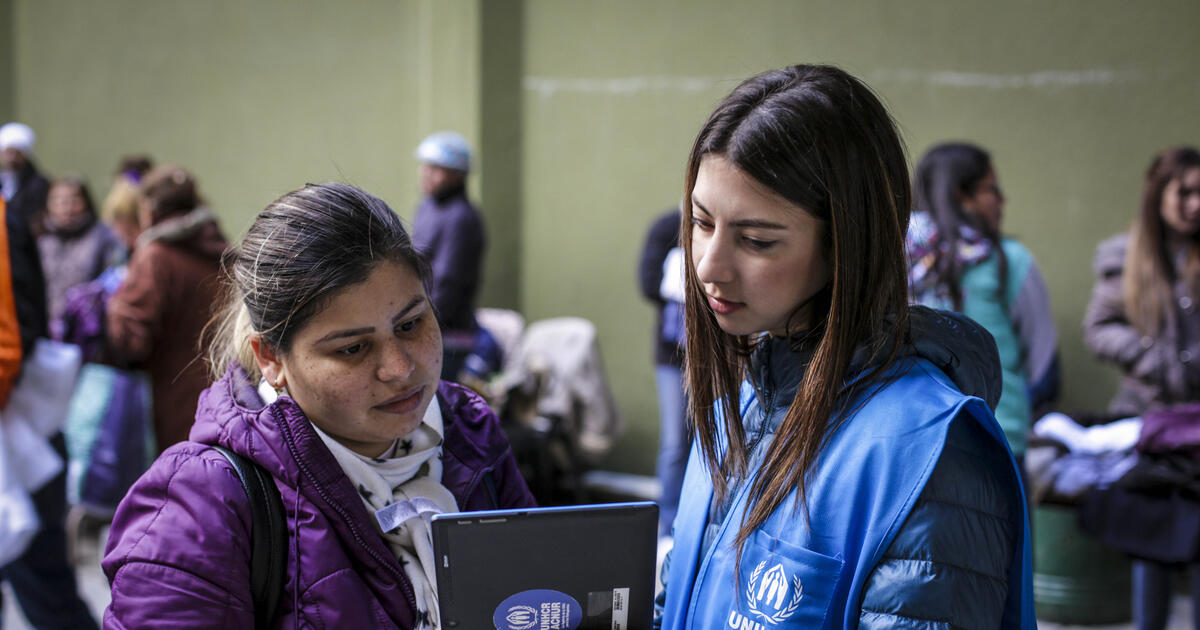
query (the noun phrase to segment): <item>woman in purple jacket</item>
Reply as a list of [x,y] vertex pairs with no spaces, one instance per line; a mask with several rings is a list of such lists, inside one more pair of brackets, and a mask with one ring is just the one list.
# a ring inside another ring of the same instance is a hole
[[[534,503],[495,417],[483,401],[465,388],[439,380],[442,356],[440,332],[428,294],[428,271],[399,218],[384,202],[352,186],[330,183],[308,186],[277,199],[258,216],[241,244],[226,261],[232,296],[219,322],[211,356],[216,382],[201,395],[190,440],[167,449],[121,503],[113,523],[103,567],[112,586],[112,602],[105,615],[105,628],[249,628],[255,624],[250,582],[250,504],[231,466],[211,445],[221,445],[257,463],[273,475],[283,501],[288,535],[287,571],[273,627],[432,628],[439,624],[429,525],[430,513],[529,506]],[[406,520],[390,516],[402,512],[416,515]]]

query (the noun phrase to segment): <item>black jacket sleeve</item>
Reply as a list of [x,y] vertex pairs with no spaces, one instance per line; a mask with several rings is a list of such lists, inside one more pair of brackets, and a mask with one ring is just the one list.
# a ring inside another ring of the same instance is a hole
[[12,274],[14,297],[23,353],[26,357],[30,356],[34,342],[37,338],[47,336],[47,309],[44,279],[37,245],[28,225],[19,214],[9,212],[5,217],[9,240],[9,252]]
[[652,225],[646,239],[639,264],[639,284],[642,294],[649,300],[656,303],[663,302],[659,290],[663,276],[663,264],[670,250],[678,245],[678,234],[680,219],[678,208],[672,208],[657,218]]
[[999,627],[1011,586],[1006,572],[1018,548],[1021,500],[1009,457],[974,419],[961,415],[952,423],[944,451],[914,508],[865,585],[858,628],[869,630],[900,627],[914,629]]

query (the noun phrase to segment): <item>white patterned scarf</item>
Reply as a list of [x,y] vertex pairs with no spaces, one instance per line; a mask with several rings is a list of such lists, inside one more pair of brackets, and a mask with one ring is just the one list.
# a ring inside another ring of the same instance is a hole
[[394,442],[392,447],[378,457],[364,457],[341,444],[313,424],[314,429],[324,442],[355,487],[367,508],[375,517],[377,528],[402,566],[412,586],[418,610],[415,628],[439,628],[440,618],[437,600],[435,566],[430,521],[434,514],[458,511],[456,499],[441,482],[443,467],[442,461],[443,419],[436,397],[430,404],[419,427],[411,434]]

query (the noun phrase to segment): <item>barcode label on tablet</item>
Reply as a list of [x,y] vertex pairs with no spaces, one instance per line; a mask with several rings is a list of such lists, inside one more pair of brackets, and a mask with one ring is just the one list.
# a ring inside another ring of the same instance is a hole
[[612,630],[628,630],[628,617],[629,615],[628,604],[630,588],[618,588],[613,590],[612,605]]
[[630,587],[609,590],[595,591],[588,593],[587,602],[583,623],[578,630],[629,630],[629,603]]

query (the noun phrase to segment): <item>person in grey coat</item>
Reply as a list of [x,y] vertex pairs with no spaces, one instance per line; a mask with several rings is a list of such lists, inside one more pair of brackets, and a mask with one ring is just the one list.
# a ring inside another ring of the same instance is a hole
[[[1108,410],[1115,415],[1139,415],[1148,410],[1200,400],[1200,313],[1196,312],[1200,301],[1200,153],[1194,147],[1173,147],[1158,153],[1148,169],[1139,210],[1129,231],[1100,242],[1094,260],[1096,280],[1083,322],[1085,342],[1100,359],[1116,364],[1124,375]],[[1138,628],[1156,629],[1165,627],[1170,597],[1170,567],[1153,562],[1135,559],[1133,570],[1134,617]],[[1193,604],[1200,610],[1200,565],[1191,565]]]
[[62,338],[62,320],[68,290],[75,286],[96,279],[106,268],[123,262],[126,253],[123,245],[113,231],[99,220],[86,182],[78,176],[64,176],[56,179],[51,185],[38,239],[38,246],[46,284],[51,336],[58,340]]

